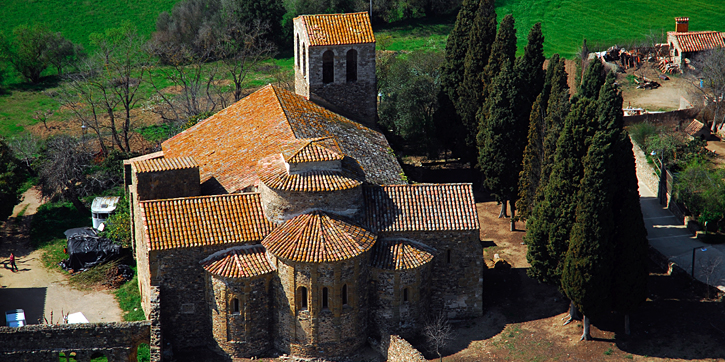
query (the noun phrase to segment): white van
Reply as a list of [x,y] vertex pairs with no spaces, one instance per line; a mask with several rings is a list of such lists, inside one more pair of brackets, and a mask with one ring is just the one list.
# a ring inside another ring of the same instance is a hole
[[115,196],[107,196],[103,197],[97,197],[93,200],[91,208],[92,216],[92,220],[93,228],[98,230],[101,226],[102,223],[103,225],[114,211],[115,211],[120,198],[121,197]]

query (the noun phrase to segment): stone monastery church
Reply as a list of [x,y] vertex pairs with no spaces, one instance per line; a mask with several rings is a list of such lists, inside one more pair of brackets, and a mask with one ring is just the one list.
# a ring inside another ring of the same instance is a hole
[[[482,249],[479,238],[479,225],[471,184],[407,184],[386,139],[376,128],[375,39],[367,13],[301,16],[294,19],[295,93],[269,85],[161,144],[163,150],[127,161],[125,168],[142,304],[147,316],[160,331],[163,347],[177,355],[187,349],[210,348],[226,358],[258,356],[273,350],[304,358],[349,356],[369,341],[392,335],[410,337],[419,334],[427,317],[441,313],[454,320],[482,315]],[[160,303],[160,314],[151,313],[153,303]]]

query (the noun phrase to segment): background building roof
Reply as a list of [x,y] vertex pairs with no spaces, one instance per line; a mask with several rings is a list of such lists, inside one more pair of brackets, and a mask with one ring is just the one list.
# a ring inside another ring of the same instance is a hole
[[[366,181],[377,184],[401,184],[402,169],[393,155],[389,153],[389,144],[382,134],[330,111],[294,93],[269,85],[166,141],[162,145],[165,157],[192,157],[199,164],[203,193],[219,193],[239,191],[258,182],[255,170],[258,161],[268,155],[281,153],[281,146],[292,140],[331,137],[339,146],[342,153],[357,160],[365,173]],[[206,187],[217,184],[222,187],[209,192]]]
[[307,32],[310,46],[337,45],[365,43],[369,43],[376,42],[367,11],[357,13],[335,14],[304,15],[300,16]]
[[260,241],[275,228],[263,215],[259,194],[239,194],[144,201],[140,203],[141,210],[148,238],[149,250],[156,250],[211,245],[256,242]]
[[374,231],[434,231],[457,230],[479,230],[479,222],[471,184],[417,184],[415,185],[396,185],[374,186],[365,187],[364,191],[366,219],[366,225]]
[[725,42],[723,41],[723,37],[720,32],[714,31],[702,31],[698,32],[672,32],[668,33],[676,38],[682,52],[694,52],[718,48],[721,47],[725,47]]

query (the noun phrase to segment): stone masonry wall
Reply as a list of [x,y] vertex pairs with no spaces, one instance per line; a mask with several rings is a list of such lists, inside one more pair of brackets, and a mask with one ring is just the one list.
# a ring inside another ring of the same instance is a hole
[[[208,280],[211,284],[208,288],[212,295],[209,296],[209,305],[211,313],[213,333],[215,341],[219,349],[233,358],[251,357],[256,356],[271,348],[271,317],[270,282],[272,278],[272,273],[249,279],[243,279],[223,278],[208,274]],[[238,301],[239,311],[234,311],[234,298]]]
[[363,206],[362,187],[360,186],[351,189],[328,192],[295,192],[272,189],[260,182],[259,190],[262,206],[265,216],[272,222],[279,224],[296,216],[315,210],[323,210],[327,212],[348,217],[353,218],[361,211]]
[[380,353],[385,358],[387,362],[425,362],[427,361],[421,352],[414,348],[411,344],[401,337],[397,335],[386,335],[379,341],[372,339],[370,345]]
[[[322,46],[310,47],[305,28],[301,21],[294,21],[295,87],[296,93],[309,98],[311,93],[320,97],[334,105],[345,113],[358,116],[353,118],[373,128],[377,114],[377,96],[375,66],[375,43],[336,45],[338,46]],[[329,50],[334,53],[334,73],[333,82],[327,84],[323,83],[322,72],[323,65],[322,54]],[[357,50],[357,80],[353,82],[347,82],[347,52],[352,49]]]
[[[379,238],[408,238],[419,241],[434,248],[436,252],[435,256],[431,263],[431,282],[430,313],[444,311],[448,319],[473,318],[483,315],[482,293],[483,283],[483,253],[478,230],[461,231],[401,232],[379,232]],[[449,249],[451,257],[449,262],[447,256]]]
[[150,338],[149,342],[150,352],[150,362],[162,362],[163,343],[161,319],[161,297],[159,287],[150,287],[150,309],[147,318],[150,322]]
[[220,245],[190,248],[180,248],[168,250],[151,251],[149,257],[151,286],[159,286],[161,297],[161,322],[163,326],[163,338],[166,348],[170,346],[174,351],[197,347],[213,345],[210,311],[207,301],[206,284],[206,272],[198,262],[215,252],[228,248],[245,244],[222,244]]
[[132,184],[136,186],[135,189],[139,200],[149,200],[196,196],[200,195],[200,176],[198,167],[184,169],[156,172],[132,173]]
[[[305,358],[346,356],[350,354],[364,345],[367,335],[367,313],[368,309],[367,284],[369,275],[367,271],[368,252],[353,259],[335,263],[316,264],[302,263],[293,263],[275,258],[279,279],[275,286],[274,301],[275,318],[274,323],[275,347],[282,352]],[[300,299],[300,287],[307,288],[307,308],[302,307]],[[322,288],[328,288],[328,307],[323,309]],[[342,305],[342,289],[344,284],[347,288],[348,304]]]
[[[430,263],[419,268],[406,270],[387,270],[372,268],[372,277],[375,287],[372,292],[371,321],[371,329],[375,331],[383,330],[387,332],[401,335],[407,338],[415,338],[420,332],[429,314],[430,296]],[[407,287],[408,291],[408,300],[404,301],[404,291]]]
[[42,325],[30,325],[18,328],[6,327],[0,327],[0,361],[19,361],[38,362],[57,361],[59,352],[67,353],[76,352],[78,361],[89,362],[92,353],[99,352],[108,357],[109,362],[123,362],[136,361],[137,346],[142,343],[149,343],[150,329],[151,322],[145,321],[141,322],[105,323],[79,324]]

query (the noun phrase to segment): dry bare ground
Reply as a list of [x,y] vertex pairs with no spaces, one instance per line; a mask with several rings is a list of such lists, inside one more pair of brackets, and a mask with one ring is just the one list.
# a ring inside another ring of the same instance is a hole
[[[527,276],[526,246],[522,244],[524,231],[509,232],[509,219],[498,219],[499,206],[494,202],[477,203],[481,228],[481,238],[484,243],[484,257],[488,262],[497,253],[512,264],[512,270],[484,270],[484,317],[456,324],[456,338],[443,361],[450,362],[481,361],[725,361],[725,310],[722,303],[703,299],[704,292],[687,280],[669,276],[651,262],[648,301],[631,317],[632,335],[626,337],[623,332],[623,317],[614,313],[607,320],[593,321],[592,334],[597,340],[580,343],[581,321],[562,326],[561,318],[566,315],[567,303],[555,287],[538,283]],[[518,227],[523,230],[524,225],[519,222]]]

